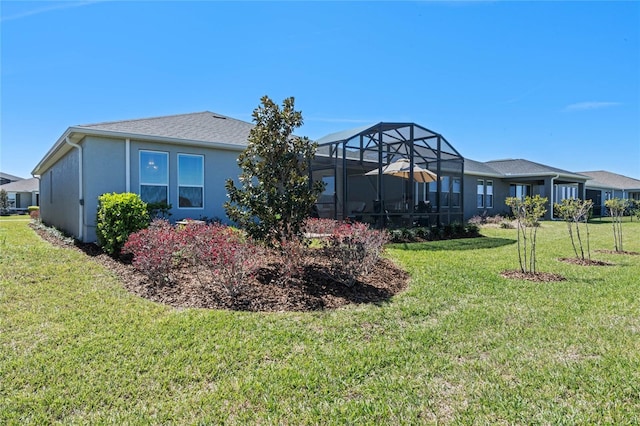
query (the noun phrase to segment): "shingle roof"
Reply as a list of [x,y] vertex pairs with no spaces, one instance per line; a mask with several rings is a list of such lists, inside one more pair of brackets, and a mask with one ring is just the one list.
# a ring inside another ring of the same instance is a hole
[[465,158],[464,161],[464,170],[466,174],[490,175],[491,176],[502,177],[502,174],[485,163]]
[[484,163],[506,177],[510,177],[530,175],[541,175],[560,174],[566,176],[570,176],[579,179],[586,179],[589,177],[572,172],[523,159],[506,159],[502,160],[494,160]]
[[212,112],[206,111],[204,112],[138,119],[90,124],[74,126],[79,129],[87,129],[136,134],[147,136],[155,136],[205,142],[223,143],[246,146],[250,130],[254,127],[253,124]]
[[39,180],[35,178],[30,178],[28,179],[23,179],[2,185],[0,185],[0,189],[3,189],[8,192],[33,192],[39,190]]
[[579,172],[579,173],[590,177],[594,180],[589,181],[588,186],[617,189],[622,190],[640,190],[640,180],[639,180],[622,175],[606,171],[591,171]]
[[0,179],[7,179],[5,180],[13,181],[22,180],[23,178],[16,176],[8,174],[9,173],[0,172]]

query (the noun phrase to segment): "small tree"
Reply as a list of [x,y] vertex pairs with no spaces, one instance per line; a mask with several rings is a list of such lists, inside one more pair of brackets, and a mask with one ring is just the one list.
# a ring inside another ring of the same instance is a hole
[[280,248],[284,244],[301,240],[303,225],[323,187],[321,182],[310,184],[308,170],[308,164],[315,154],[316,144],[310,142],[308,138],[293,136],[293,130],[303,125],[302,113],[294,110],[294,97],[285,99],[281,109],[269,97],[265,96],[261,100],[261,105],[253,111],[253,120],[256,124],[250,133],[248,146],[239,156],[238,163],[242,171],[239,179],[241,187],[237,187],[232,179],[228,179],[226,185],[229,201],[224,204],[228,216],[246,230],[252,238],[264,242],[267,246]]
[[[587,259],[591,261],[590,253],[589,234],[588,221],[593,205],[592,200],[567,199],[563,199],[561,203],[555,203],[554,206],[560,217],[566,221],[570,238],[576,257],[585,260],[585,248],[583,244],[580,229],[580,223],[584,223],[586,238],[586,247]],[[576,238],[574,239],[573,231],[575,228]],[[580,251],[578,254],[578,247]]]
[[1,189],[0,192],[0,214],[4,215],[8,213],[10,205],[10,201],[9,200],[7,191],[5,189]]
[[533,197],[528,196],[523,199],[515,197],[510,197],[506,199],[506,203],[511,209],[516,219],[518,235],[517,245],[520,268],[522,273],[536,273],[536,248],[537,230],[539,226],[539,220],[546,212],[545,204],[547,203],[547,198],[537,195]]
[[614,247],[616,252],[619,252],[623,251],[622,228],[622,218],[629,204],[627,199],[613,198],[605,201],[605,204],[612,219],[612,223],[614,238]]
[[640,219],[640,199],[636,199],[638,200],[631,200],[629,201],[633,203],[633,213],[639,221]]

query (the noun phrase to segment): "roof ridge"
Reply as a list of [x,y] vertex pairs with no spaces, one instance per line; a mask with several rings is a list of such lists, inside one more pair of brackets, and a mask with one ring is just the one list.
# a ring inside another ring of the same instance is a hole
[[233,119],[233,118],[220,114],[206,110],[206,111],[187,113],[174,114],[158,116],[141,118],[133,119],[117,120],[86,124],[81,124],[74,127],[91,127],[105,125],[120,123],[124,123],[140,121],[160,119],[192,115],[211,114],[218,117],[226,119]]

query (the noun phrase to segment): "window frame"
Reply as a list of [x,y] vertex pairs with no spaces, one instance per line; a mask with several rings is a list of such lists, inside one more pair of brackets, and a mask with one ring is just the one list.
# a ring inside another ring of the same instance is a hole
[[[178,209],[204,209],[205,207],[205,163],[205,156],[201,154],[177,153],[177,185],[178,205]],[[180,171],[180,159],[184,157],[196,157],[200,158],[202,167],[201,178],[201,185],[185,185],[181,184],[180,179],[181,176]],[[180,206],[180,188],[201,188],[201,198],[202,204],[199,206]]]

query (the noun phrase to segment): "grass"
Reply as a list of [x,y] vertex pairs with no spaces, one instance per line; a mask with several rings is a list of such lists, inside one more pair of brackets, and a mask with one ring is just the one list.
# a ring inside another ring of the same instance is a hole
[[[413,279],[409,289],[386,304],[350,307],[334,311],[307,313],[250,313],[188,309],[178,310],[137,298],[123,290],[116,277],[78,252],[54,247],[40,240],[23,220],[1,218],[0,227],[0,424],[430,424],[434,423],[489,424],[640,424],[640,256],[593,253],[593,258],[612,262],[616,266],[586,267],[562,263],[556,259],[573,255],[564,223],[544,223],[539,235],[539,270],[565,275],[567,282],[539,283],[503,279],[499,272],[517,267],[513,230],[484,228],[485,238],[392,246],[387,254],[409,270]],[[592,249],[612,249],[612,228],[604,221],[591,226]],[[625,251],[640,251],[640,222],[624,223]]]

